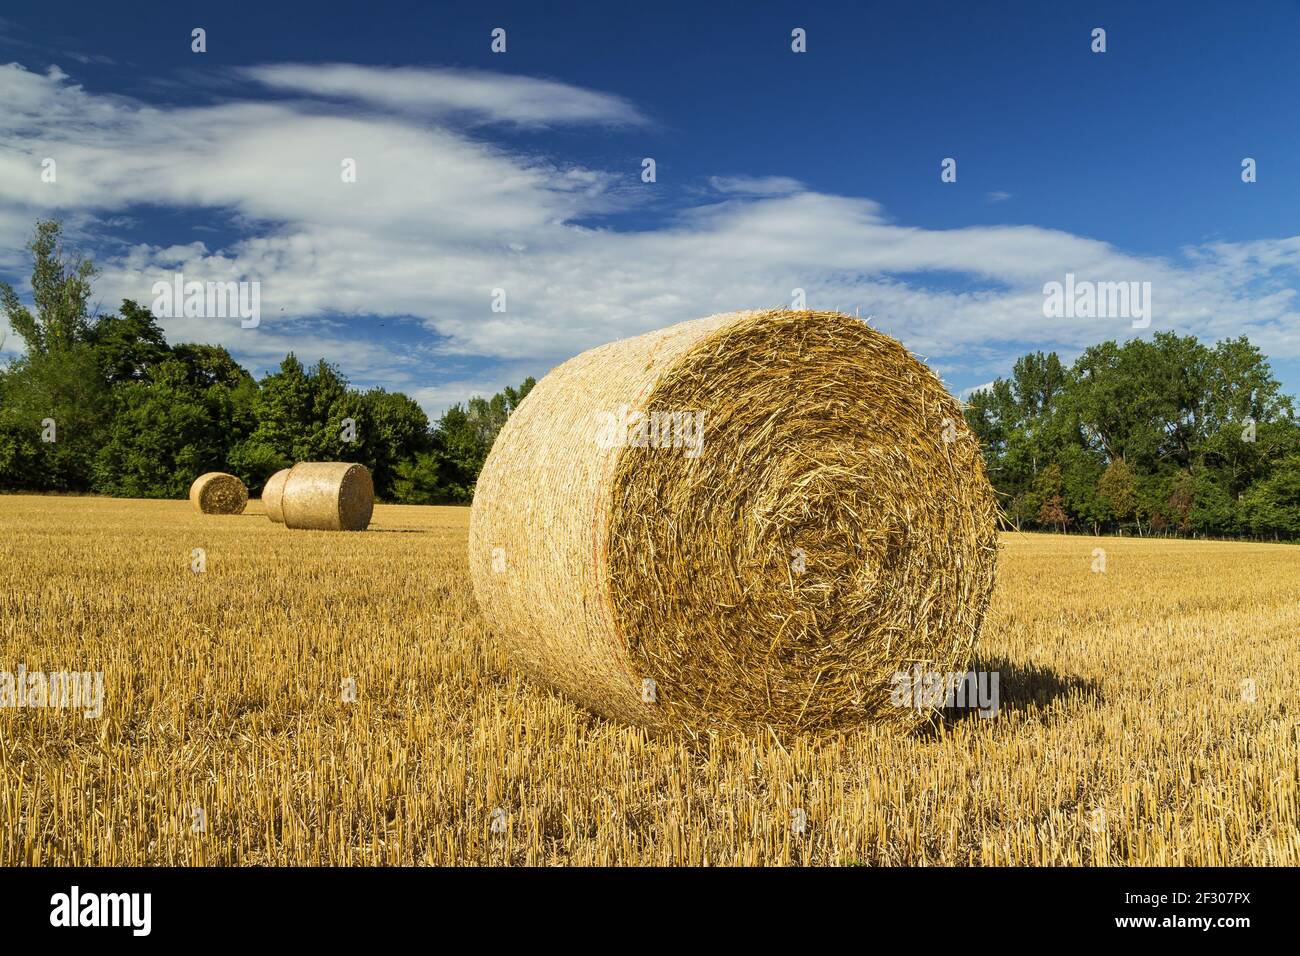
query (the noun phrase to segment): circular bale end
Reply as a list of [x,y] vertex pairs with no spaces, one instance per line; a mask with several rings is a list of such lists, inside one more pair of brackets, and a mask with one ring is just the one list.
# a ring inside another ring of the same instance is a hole
[[242,514],[247,504],[248,498],[247,488],[239,478],[229,474],[212,472],[201,475],[192,484],[189,494],[190,500],[196,511],[203,514],[226,515],[235,515]]
[[476,596],[490,624],[525,668],[597,712],[643,725],[691,729],[770,728],[780,732],[829,732],[871,721],[911,725],[924,714],[898,691],[899,675],[960,673],[967,668],[992,589],[997,549],[997,509],[977,441],[966,427],[960,406],[932,372],[896,341],[848,315],[780,310],[710,317],[591,350],[550,372],[507,421],[479,477],[471,519],[470,562]]
[[304,462],[294,466],[285,480],[280,500],[284,523],[289,528],[314,530],[359,531],[366,529],[372,517],[374,498],[372,478],[367,468],[360,464],[340,462]]
[[282,497],[284,485],[291,469],[281,469],[271,476],[264,485],[261,498],[264,508],[269,519],[275,523],[284,523],[282,507]]

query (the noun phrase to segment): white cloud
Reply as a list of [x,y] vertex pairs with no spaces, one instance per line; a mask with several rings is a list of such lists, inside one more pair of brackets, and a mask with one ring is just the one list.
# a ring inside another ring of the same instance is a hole
[[806,188],[799,180],[784,176],[712,176],[709,181],[714,190],[724,193],[753,196],[772,196],[787,195],[802,191]]
[[[70,218],[76,239],[99,245],[97,296],[111,309],[123,296],[149,303],[152,283],[179,270],[195,280],[260,279],[264,325],[243,331],[236,321],[166,320],[168,336],[222,343],[258,369],[274,363],[291,347],[307,360],[325,354],[358,379],[381,381],[416,394],[433,411],[481,386],[494,390],[595,344],[713,312],[788,304],[794,288],[804,288],[810,307],[858,310],[948,375],[995,375],[1028,348],[1080,349],[1099,340],[1134,335],[1126,320],[1045,320],[1042,286],[1069,273],[1099,281],[1152,281],[1153,327],[1211,338],[1245,333],[1275,358],[1300,358],[1300,313],[1296,298],[1300,237],[1189,247],[1171,259],[1131,256],[1104,242],[1029,225],[930,230],[894,223],[873,200],[815,193],[786,177],[715,176],[716,201],[686,210],[661,227],[622,232],[577,224],[635,201],[635,177],[502,149],[451,124],[399,112],[338,115],[328,103],[304,99],[166,108],[89,92],[60,74],[0,66],[0,244],[0,271],[14,275],[34,217],[52,212]],[[120,245],[113,222],[142,204],[190,210],[202,225],[239,227],[241,238],[223,245]],[[432,114],[465,102],[483,118],[543,122],[546,81],[503,78],[525,87],[515,114],[487,74],[435,71],[449,82],[425,105]],[[261,67],[282,88],[334,97],[342,74],[357,82],[363,99],[401,104],[408,73],[369,67]],[[429,329],[428,342],[414,349],[357,323],[371,315],[409,317]],[[573,115],[600,124],[619,114],[615,107],[559,105],[546,122]],[[39,162],[48,155],[58,160],[58,184],[41,183]],[[342,159],[357,160],[358,183],[341,182]],[[492,289],[506,289],[507,312],[490,311]]]
[[472,396],[490,396],[508,387],[517,387],[529,376],[540,378],[539,370],[524,363],[512,363],[495,369],[494,374],[457,379],[434,385],[417,386],[402,389],[435,418],[452,405],[464,402]]
[[436,117],[455,115],[459,118],[533,126],[574,123],[639,124],[646,119],[624,98],[549,80],[462,69],[397,67],[389,68],[337,64],[273,64],[240,69],[239,73],[270,88],[312,96],[352,100],[410,113]]

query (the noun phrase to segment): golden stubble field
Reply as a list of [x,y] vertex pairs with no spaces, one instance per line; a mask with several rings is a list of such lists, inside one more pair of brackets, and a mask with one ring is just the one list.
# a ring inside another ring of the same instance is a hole
[[[0,707],[0,864],[833,864],[1300,864],[1300,546],[1008,535],[976,668],[1000,671],[1001,710],[996,718],[951,717],[915,733],[873,728],[830,739],[661,740],[593,716],[517,674],[485,634],[466,575],[467,509],[379,506],[366,533],[291,532],[266,520],[257,501],[240,517],[199,517],[183,502],[4,496],[0,502],[0,669],[104,671],[104,714]],[[206,572],[191,571],[194,548],[206,550]],[[1106,572],[1092,572],[1097,547],[1105,549]]]

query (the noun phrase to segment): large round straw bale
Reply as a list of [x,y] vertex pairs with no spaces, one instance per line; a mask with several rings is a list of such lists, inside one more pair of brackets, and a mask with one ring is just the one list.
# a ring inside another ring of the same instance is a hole
[[364,465],[342,462],[303,462],[295,465],[285,480],[280,500],[284,523],[287,527],[298,529],[359,531],[366,529],[371,519],[374,501],[373,485],[370,473]]
[[196,510],[203,514],[236,515],[243,513],[248,500],[247,488],[238,477],[224,473],[213,472],[201,475],[192,483],[189,493],[190,500]]
[[541,380],[504,425],[478,478],[470,524],[470,564],[475,594],[488,623],[525,669],[599,713],[654,727],[768,727],[784,731],[827,731],[871,720],[912,723],[920,712],[895,699],[898,674],[963,672],[968,665],[995,578],[997,510],[978,444],[964,423],[961,407],[932,372],[894,339],[838,313],[777,311],[716,315],[592,349],[559,366]]
[[262,492],[261,499],[268,518],[275,523],[284,523],[282,507],[282,495],[285,482],[291,469],[281,469],[272,475],[266,482]]

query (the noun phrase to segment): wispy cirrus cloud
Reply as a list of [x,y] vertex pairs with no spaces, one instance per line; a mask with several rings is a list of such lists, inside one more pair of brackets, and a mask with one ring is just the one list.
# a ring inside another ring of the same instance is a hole
[[784,176],[712,176],[709,181],[712,188],[718,192],[743,196],[783,196],[803,191],[807,188],[799,180]]
[[239,69],[238,74],[274,90],[311,96],[355,101],[415,115],[456,119],[462,122],[496,122],[532,126],[599,123],[625,125],[646,123],[646,118],[626,99],[552,80],[473,70],[424,67],[375,67],[336,63],[332,64],[270,64]]

